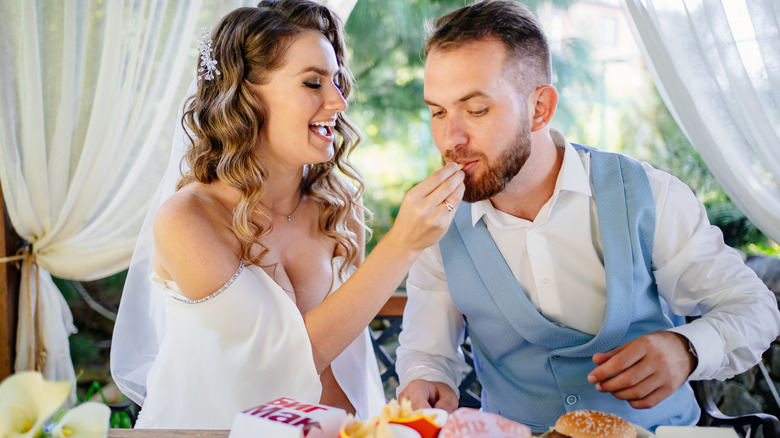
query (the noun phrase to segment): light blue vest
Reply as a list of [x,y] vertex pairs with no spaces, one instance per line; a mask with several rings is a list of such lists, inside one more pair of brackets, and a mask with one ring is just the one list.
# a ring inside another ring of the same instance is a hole
[[591,156],[591,175],[606,270],[607,304],[604,324],[596,336],[553,323],[541,315],[518,284],[482,220],[472,227],[470,203],[462,203],[450,228],[439,244],[452,300],[465,317],[475,356],[475,367],[482,386],[482,409],[499,414],[527,425],[536,433],[547,431],[564,412],[580,409],[589,409],[611,412],[650,430],[660,425],[694,425],[701,413],[688,383],[654,408],[638,410],[608,394],[599,393],[587,380],[587,375],[595,366],[591,360],[594,353],[608,351],[647,333],[670,328],[672,324],[662,311],[651,267],[652,250],[655,228],[655,204],[648,178],[640,163],[624,156],[576,145],[576,149],[587,149]]

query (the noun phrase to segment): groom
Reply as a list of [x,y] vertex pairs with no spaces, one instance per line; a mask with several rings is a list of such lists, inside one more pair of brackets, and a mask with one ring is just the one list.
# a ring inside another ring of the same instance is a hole
[[[651,430],[660,425],[694,425],[700,413],[687,380],[725,379],[754,365],[780,332],[780,319],[775,298],[708,221],[705,210],[688,187],[669,174],[629,158],[570,143],[562,134],[549,127],[559,97],[552,84],[548,42],[535,17],[521,4],[511,1],[482,1],[440,17],[426,45],[425,101],[430,110],[433,138],[444,159],[466,165],[466,195],[448,232],[439,244],[425,250],[410,270],[407,286],[408,298],[398,352],[399,398],[410,398],[415,408],[434,406],[452,410],[457,407],[457,388],[464,363],[459,348],[467,327],[475,356],[475,367],[482,386],[482,408],[528,425],[535,432],[544,432],[565,412],[578,409],[605,410]],[[674,328],[662,307],[664,300],[676,315],[703,315],[693,322]]]

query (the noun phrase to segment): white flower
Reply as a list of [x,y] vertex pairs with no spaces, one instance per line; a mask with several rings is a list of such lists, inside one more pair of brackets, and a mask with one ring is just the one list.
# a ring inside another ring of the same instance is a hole
[[[34,437],[41,433],[43,423],[63,404],[71,390],[72,383],[67,381],[59,382],[53,382],[45,381],[40,373],[31,371],[17,372],[0,383],[0,412],[5,412],[8,428],[4,433],[3,438],[19,438]],[[0,414],[0,431],[3,426],[2,414]]]
[[7,408],[3,407],[0,407],[0,437],[6,437],[9,433],[11,426],[11,421],[10,414]]
[[111,412],[109,407],[103,403],[91,402],[85,402],[67,412],[52,430],[51,435],[58,438],[102,438],[107,436]]

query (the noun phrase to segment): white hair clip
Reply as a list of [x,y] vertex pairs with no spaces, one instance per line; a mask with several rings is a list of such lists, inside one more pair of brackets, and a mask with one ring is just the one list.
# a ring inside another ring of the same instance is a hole
[[213,28],[204,26],[199,36],[197,34],[197,46],[200,56],[201,61],[200,64],[198,80],[204,79],[207,81],[214,80],[215,74],[218,76],[222,74],[215,66],[219,63],[211,57],[212,47],[212,40],[210,36],[212,29]]

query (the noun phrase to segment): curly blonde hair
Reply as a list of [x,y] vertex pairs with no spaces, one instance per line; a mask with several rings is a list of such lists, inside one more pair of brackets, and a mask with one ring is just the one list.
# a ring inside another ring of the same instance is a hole
[[[340,19],[324,6],[307,0],[262,1],[256,8],[240,8],[225,16],[213,33],[212,57],[217,61],[221,75],[210,81],[199,81],[196,94],[187,101],[181,123],[193,143],[184,156],[192,170],[184,173],[178,188],[195,181],[206,184],[219,180],[239,190],[240,198],[233,212],[232,227],[242,246],[242,259],[257,265],[269,249],[260,241],[272,229],[252,221],[252,213],[258,209],[269,171],[253,152],[267,117],[266,109],[250,90],[245,80],[255,84],[266,83],[270,74],[282,66],[285,55],[296,35],[309,30],[319,31],[333,46],[341,70],[338,79],[346,100],[354,83],[345,63],[345,48]],[[359,132],[343,113],[338,113],[335,130],[338,134],[331,161],[306,166],[301,184],[301,195],[318,202],[320,209],[319,230],[343,247],[348,261],[355,263],[362,254],[357,236],[347,224],[363,222],[363,215],[369,212],[359,202],[365,188],[361,175],[349,162],[348,157],[360,140]],[[250,251],[254,243],[262,250],[253,256]],[[350,263],[345,263],[339,275],[343,276]],[[353,182],[339,176],[336,169]]]

